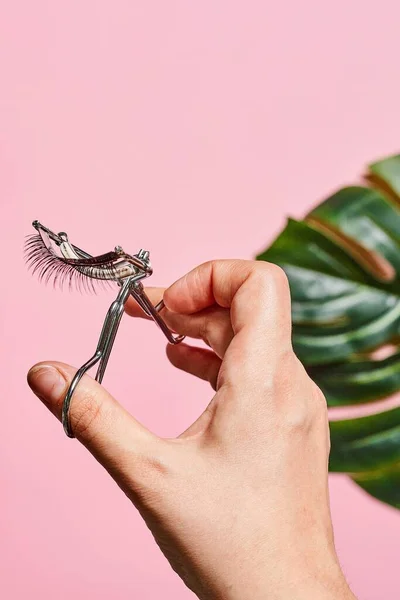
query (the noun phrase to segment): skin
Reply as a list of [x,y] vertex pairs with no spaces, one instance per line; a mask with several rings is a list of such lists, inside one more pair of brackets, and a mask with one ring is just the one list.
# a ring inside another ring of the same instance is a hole
[[[283,271],[273,265],[248,261],[228,260],[204,263],[166,289],[148,289],[154,304],[164,297],[166,321],[176,332],[204,340],[210,349],[195,348],[184,343],[166,348],[168,356],[174,366],[210,382],[215,392],[204,414],[176,439],[161,439],[143,427],[95,381],[86,376],[77,388],[71,406],[71,424],[77,438],[107,470],[140,512],[172,567],[200,600],[293,600],[354,599],[340,568],[334,546],[328,494],[328,458],[330,445],[326,402],[320,390],[310,379],[292,350],[289,287]],[[64,395],[75,370],[69,366],[55,361],[35,365],[28,374],[28,382],[34,392],[59,419]],[[133,301],[127,304],[127,312],[134,316],[144,316]]]

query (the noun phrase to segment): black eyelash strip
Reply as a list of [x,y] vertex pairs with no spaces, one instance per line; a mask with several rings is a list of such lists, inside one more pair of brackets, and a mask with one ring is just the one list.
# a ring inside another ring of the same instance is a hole
[[33,274],[37,274],[40,280],[47,284],[52,280],[54,286],[63,288],[66,284],[70,289],[74,288],[86,292],[96,292],[97,287],[109,287],[117,277],[114,262],[118,257],[117,253],[112,252],[96,257],[73,259],[61,258],[45,245],[40,234],[27,236],[24,249],[26,261]]

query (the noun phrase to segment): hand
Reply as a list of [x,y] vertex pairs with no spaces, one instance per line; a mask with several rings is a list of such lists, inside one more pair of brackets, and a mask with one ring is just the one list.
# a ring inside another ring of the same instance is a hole
[[[210,382],[216,392],[201,417],[176,439],[162,439],[149,432],[128,413],[96,382],[87,376],[80,383],[71,403],[71,425],[76,436],[105,467],[139,510],[173,568],[200,599],[225,600],[300,600],[353,598],[340,569],[334,548],[327,483],[329,434],[326,403],[322,393],[309,378],[292,350],[289,289],[284,272],[274,265],[244,261],[214,261],[199,266],[166,290],[152,289],[147,291],[155,304],[163,297],[166,308],[162,315],[176,332],[204,340],[211,349],[202,349],[183,344],[168,347],[167,354],[173,365]],[[28,374],[29,385],[59,419],[66,389],[76,370],[64,364],[53,362],[34,366]],[[140,311],[132,299],[126,308],[129,313],[138,317]]]

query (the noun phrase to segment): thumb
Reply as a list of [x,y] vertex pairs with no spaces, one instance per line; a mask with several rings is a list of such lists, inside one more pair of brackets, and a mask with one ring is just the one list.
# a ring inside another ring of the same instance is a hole
[[[70,407],[70,419],[72,430],[77,439],[83,444],[124,488],[128,485],[130,491],[134,490],[143,473],[147,473],[147,477],[161,459],[156,456],[162,452],[163,441],[149,431],[137,421],[99,384],[86,374],[81,380],[73,395]],[[38,363],[28,372],[28,383],[32,390],[59,420],[61,419],[62,404],[70,382],[76,370],[68,365],[57,362]]]

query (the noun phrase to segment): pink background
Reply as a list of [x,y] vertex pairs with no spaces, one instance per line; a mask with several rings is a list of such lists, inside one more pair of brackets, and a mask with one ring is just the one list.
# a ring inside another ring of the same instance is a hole
[[[378,4],[359,0],[249,1],[75,1],[62,2],[5,0],[0,3],[0,179],[3,271],[1,302],[2,363],[0,419],[2,509],[0,513],[2,557],[0,561],[2,597],[8,600],[88,598],[122,600],[186,599],[192,597],[166,563],[138,515],[112,481],[79,444],[64,437],[60,425],[31,394],[24,379],[29,366],[38,360],[57,359],[79,365],[92,354],[111,293],[88,297],[46,289],[26,272],[21,255],[24,235],[32,232],[30,223],[35,217],[56,230],[67,230],[75,243],[100,254],[118,244],[134,252],[143,246],[151,250],[156,284],[167,284],[203,260],[220,257],[251,257],[271,240],[289,214],[300,217],[313,203],[341,184],[354,181],[368,161],[400,149],[399,0],[381,0]],[[104,383],[142,421],[159,434],[176,435],[196,417],[211,397],[207,385],[172,369],[164,355],[164,341],[154,326],[125,318]],[[364,600],[399,598],[400,518],[397,512],[372,500],[340,475],[331,479],[333,514],[337,545],[344,570],[355,592]]]

